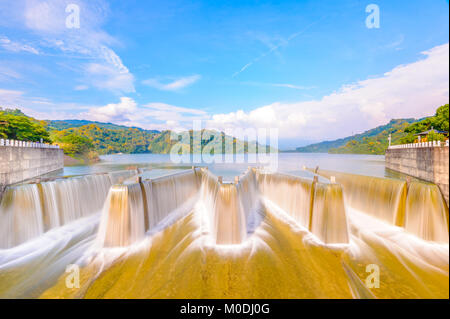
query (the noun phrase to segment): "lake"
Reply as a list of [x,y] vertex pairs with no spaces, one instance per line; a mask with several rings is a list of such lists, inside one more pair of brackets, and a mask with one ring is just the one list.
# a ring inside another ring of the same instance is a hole
[[[191,168],[191,166],[207,166],[216,176],[223,176],[225,181],[229,181],[233,180],[235,176],[242,174],[249,166],[257,166],[257,164],[239,163],[197,163],[193,164],[193,162],[177,164],[172,162],[169,154],[117,154],[113,155],[105,155],[101,156],[101,162],[90,165],[66,166],[63,170],[49,174],[52,176],[61,176],[87,174],[121,170],[133,167],[146,168],[153,169],[145,174],[149,177],[154,177],[169,174],[175,171]],[[401,177],[401,175],[386,169],[383,155],[330,154],[322,153],[278,153],[278,171],[298,176],[311,177],[311,173],[302,169],[304,166],[312,168],[318,166],[322,169],[333,170],[350,173],[381,177]]]

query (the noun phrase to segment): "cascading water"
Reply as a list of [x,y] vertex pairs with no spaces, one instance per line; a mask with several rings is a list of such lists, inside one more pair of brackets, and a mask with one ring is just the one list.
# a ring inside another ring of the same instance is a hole
[[406,196],[406,182],[398,180],[342,173],[323,170],[319,170],[317,173],[327,178],[335,177],[337,182],[341,184],[344,190],[345,197],[348,204],[352,207],[370,214],[391,224],[399,226],[403,223],[404,209],[404,204]]
[[291,216],[302,226],[309,230],[325,243],[348,243],[348,234],[345,208],[343,199],[341,186],[336,184],[324,184],[301,178],[277,173],[270,174],[259,174],[258,179],[262,194]]
[[426,240],[448,243],[449,239],[449,223],[448,216],[449,212],[438,186],[420,182],[411,182],[408,187],[408,191],[405,208],[405,217],[404,226],[406,230]]
[[10,248],[23,243],[30,239],[34,238],[53,228],[61,226],[80,218],[98,212],[102,207],[111,184],[111,178],[106,174],[100,174],[75,177],[33,184],[20,185],[8,188],[2,200],[0,207],[0,225],[3,229],[0,234],[0,248]]
[[30,184],[7,189],[0,205],[0,249],[13,247],[30,239],[41,235],[44,231],[44,222],[40,195],[38,186],[35,184]]
[[177,208],[197,194],[200,184],[200,176],[198,170],[189,170],[189,171],[145,181],[142,182],[144,188],[148,214],[148,229],[152,228]]
[[141,188],[139,184],[131,184],[127,185],[114,185],[110,190],[104,207],[104,211],[99,229],[99,233],[98,237],[101,247],[106,247],[127,246],[143,238],[145,233],[144,213],[144,208],[142,192]]
[[[433,185],[411,182],[404,200],[402,217],[405,228],[432,242],[422,240],[411,234],[344,205],[342,185],[334,183],[327,184],[277,173],[269,174],[251,169],[235,183],[223,183],[206,169],[196,169],[151,180],[132,180],[133,172],[120,173],[112,187],[112,178],[109,174],[73,179],[72,186],[57,181],[11,187],[7,192],[1,205],[1,219],[13,225],[5,215],[22,222],[22,214],[35,222],[25,221],[31,225],[41,225],[39,232],[51,231],[23,245],[0,251],[0,297],[87,298],[357,298],[375,297],[448,298],[448,241],[436,239],[448,233],[439,221],[448,215],[448,209],[443,215],[438,191]],[[93,207],[101,207],[106,196],[102,216],[96,215],[59,227],[72,218],[82,217],[89,210],[77,202],[77,211],[62,212],[66,206],[60,201],[91,201],[103,196]],[[81,289],[67,289],[64,268],[69,262],[80,265]],[[367,264],[378,264],[383,274],[379,289],[368,289],[364,284]],[[395,196],[387,196],[390,200],[381,197],[382,207],[396,201]],[[256,215],[260,217],[251,233],[248,227]],[[122,250],[101,248],[128,246]],[[429,206],[438,214],[429,216]],[[80,192],[66,196],[64,192]],[[391,186],[394,195],[399,190]],[[355,199],[362,201],[360,193]]]
[[110,190],[103,209],[98,238],[99,247],[108,247],[127,246],[142,239],[147,231],[154,227],[171,213],[195,195],[198,191],[198,173],[195,169],[190,171],[131,184],[114,185]]
[[342,184],[346,201],[351,207],[375,217],[396,226],[403,227],[409,232],[421,238],[431,241],[449,243],[449,215],[448,208],[437,186],[433,184],[419,181],[410,182],[409,184],[404,181],[391,179],[358,175],[322,170],[318,170],[317,173],[327,178],[335,177],[336,181]]
[[347,226],[347,222],[342,190],[341,185],[335,184],[328,184],[314,183],[314,196],[310,231],[325,243],[348,243],[349,239]]
[[258,178],[260,190],[263,195],[276,204],[282,209],[293,217],[299,224],[308,229],[310,228],[311,209],[311,205],[314,193],[313,192],[313,181],[282,174],[258,174]]

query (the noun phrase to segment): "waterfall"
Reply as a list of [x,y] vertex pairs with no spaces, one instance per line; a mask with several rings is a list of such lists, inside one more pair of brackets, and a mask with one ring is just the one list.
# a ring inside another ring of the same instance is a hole
[[251,168],[235,183],[223,183],[206,169],[195,169],[188,171],[138,183],[118,185],[112,187],[103,211],[99,235],[100,246],[126,246],[142,238],[144,232],[150,230],[186,202],[197,195],[205,209],[208,230],[215,244],[226,245],[242,243],[255,222],[255,215],[261,215],[262,208],[261,195],[266,196],[303,226],[314,234],[325,243],[347,243],[348,239],[346,215],[341,186],[336,184],[322,184],[292,176],[279,174],[256,174]]
[[114,185],[110,190],[104,206],[104,211],[100,225],[98,238],[102,247],[126,246],[143,238],[145,233],[144,213],[144,209],[142,191],[139,184],[130,184],[128,185]]
[[201,192],[201,199],[205,205],[208,217],[210,234],[216,244],[222,245],[239,244],[245,240],[247,235],[248,221],[253,219],[251,215],[256,214],[259,201],[259,194],[255,174],[250,168],[240,179],[236,184],[232,183],[223,183],[207,170],[202,171],[203,174]]
[[110,176],[106,174],[98,174],[65,178],[34,184],[25,184],[7,188],[6,192],[0,205],[0,225],[3,229],[0,234],[0,248],[10,248],[32,239],[53,228],[58,227],[101,210],[111,184]]
[[411,182],[408,188],[408,192],[406,200],[405,215],[405,221],[404,226],[406,230],[426,240],[447,243],[449,242],[449,234],[448,229],[449,225],[448,214],[449,212],[441,193],[437,185],[419,182]]
[[349,241],[348,231],[345,207],[343,197],[342,187],[338,184],[329,184],[315,183],[314,192],[314,196],[310,231],[325,243],[348,243]]
[[313,196],[313,181],[279,173],[275,173],[273,174],[258,174],[258,179],[261,193],[267,198],[279,206],[284,211],[290,215],[301,225],[306,228],[310,228],[311,203]]
[[44,225],[41,201],[39,190],[36,184],[24,185],[12,188],[7,188],[0,205],[0,249],[13,247],[30,239],[41,235],[44,231]]
[[195,170],[189,170],[189,171],[162,177],[151,180],[145,180],[139,183],[114,185],[110,190],[104,206],[98,236],[98,242],[101,247],[106,247],[127,246],[142,239],[147,231],[154,227],[165,218],[198,193],[199,173]]
[[344,190],[345,198],[347,202],[350,206],[387,222],[392,225],[402,226],[404,217],[404,207],[407,191],[407,186],[405,181],[383,178],[343,173],[322,170],[318,170],[318,174],[328,178],[335,176],[337,182],[341,184]]
[[324,184],[293,176],[277,173],[266,173],[257,175],[261,191],[263,195],[292,217],[297,223],[310,231],[325,243],[329,244],[334,243],[349,243],[346,213],[341,186],[337,184]]
[[408,184],[404,181],[391,179],[366,176],[335,172],[323,170],[318,170],[318,174],[328,178],[335,175],[336,181],[342,184],[346,201],[351,207],[389,223],[389,224],[405,228],[409,232],[425,240],[448,243],[449,241],[449,235],[448,208],[438,187],[433,184],[419,181],[415,181]]
[[89,175],[58,180],[42,183],[45,210],[48,215],[52,216],[52,220],[55,221],[59,219],[59,224],[52,227],[63,225],[82,217],[86,216],[101,209],[111,184],[108,175],[100,174],[102,175]]
[[198,193],[200,182],[200,174],[196,169],[187,171],[142,182],[145,192],[145,197],[147,205],[148,215],[148,229],[152,228],[173,211]]

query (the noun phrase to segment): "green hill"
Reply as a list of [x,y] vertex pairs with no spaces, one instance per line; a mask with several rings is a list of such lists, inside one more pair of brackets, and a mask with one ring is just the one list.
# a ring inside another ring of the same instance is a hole
[[[449,105],[447,104],[437,108],[435,115],[417,120],[415,119],[393,119],[388,124],[376,127],[363,133],[332,141],[326,141],[309,145],[304,147],[300,147],[295,150],[298,152],[313,152],[343,154],[384,154],[389,144],[388,138],[391,133],[391,145],[397,144],[412,143],[416,138],[417,133],[429,130],[432,128],[442,131],[448,131],[449,127]],[[430,138],[442,140],[446,138],[437,134],[437,136],[429,136]]]
[[[142,153],[169,154],[173,146],[180,141],[171,140],[171,131],[146,130],[141,128],[83,120],[55,120],[39,121],[27,116],[18,109],[13,110],[9,109],[4,110],[0,108],[0,137],[13,139],[39,141],[42,137],[44,141],[56,143],[63,149],[65,154],[81,162],[99,161],[99,155],[121,153]],[[204,152],[207,145],[211,152],[216,151],[220,153],[225,153],[241,149],[248,153],[249,143],[235,139],[217,131],[202,130],[203,138],[210,136],[207,140],[203,140],[200,146],[193,143],[193,131],[183,132],[189,134],[189,138],[182,144],[182,149],[194,153]],[[227,149],[222,143],[226,137],[232,139],[233,150]],[[255,147],[258,152],[258,145],[254,141],[250,145]]]
[[[118,130],[127,130],[131,127],[110,123],[106,123],[94,121],[82,120],[47,120],[47,128],[52,131],[59,130],[57,131],[71,128],[75,128],[87,125],[93,124],[101,128],[107,129]],[[141,128],[135,127],[130,128],[136,129],[140,131],[146,131],[150,133],[160,133],[156,130],[145,130]]]
[[388,143],[388,137],[389,133],[392,133],[392,141],[395,141],[406,135],[403,130],[411,124],[417,121],[417,120],[411,118],[409,119],[393,119],[388,124],[379,126],[363,133],[331,141],[326,141],[309,145],[304,147],[295,148],[297,152],[322,153],[345,153],[368,154],[384,154],[384,147],[387,147]]

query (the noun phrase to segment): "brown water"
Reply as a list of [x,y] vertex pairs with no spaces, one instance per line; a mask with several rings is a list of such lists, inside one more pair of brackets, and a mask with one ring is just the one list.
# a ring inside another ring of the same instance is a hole
[[[0,297],[83,298],[449,298],[448,209],[433,185],[413,182],[408,185],[400,181],[319,171],[325,177],[335,176],[336,183],[324,183],[301,177],[250,169],[233,183],[223,183],[206,168],[182,171],[175,175],[138,181],[132,172],[120,173],[113,186],[104,188],[95,177],[96,187],[104,197],[101,212],[85,214],[81,205],[76,216],[67,208],[68,213],[61,214],[57,195],[42,196],[39,184],[20,186],[11,191],[2,207],[8,207],[1,216],[23,221],[22,214],[31,220],[30,228],[19,229],[28,236],[20,246],[8,239],[12,248],[0,250]],[[65,266],[75,263],[81,267],[80,288],[67,288]],[[369,265],[376,265],[380,271],[380,284],[378,288],[369,288],[367,281]],[[73,183],[85,186],[66,188],[76,193],[86,191],[86,185],[79,180]],[[61,216],[73,216],[74,221],[61,224]],[[97,208],[98,203],[83,203]],[[59,212],[53,217],[46,212]]]

